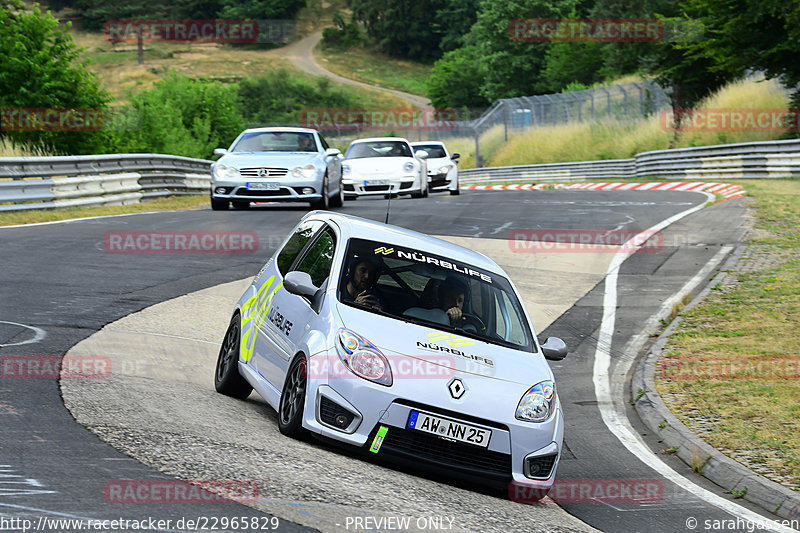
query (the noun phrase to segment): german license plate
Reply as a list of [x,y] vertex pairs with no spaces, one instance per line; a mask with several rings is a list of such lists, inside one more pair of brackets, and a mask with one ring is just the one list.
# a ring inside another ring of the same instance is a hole
[[408,422],[408,428],[432,434],[445,438],[486,448],[488,447],[491,436],[491,430],[478,427],[467,424],[417,411],[411,411]]
[[247,190],[266,190],[273,191],[281,189],[278,183],[273,183],[251,182],[247,182]]
[[364,185],[390,185],[390,180],[386,179],[376,179],[374,180],[366,180],[364,181]]

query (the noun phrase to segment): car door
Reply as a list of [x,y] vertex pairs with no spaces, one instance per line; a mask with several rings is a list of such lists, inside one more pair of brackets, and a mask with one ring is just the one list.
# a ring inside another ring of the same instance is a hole
[[[303,340],[317,312],[314,308],[311,300],[284,290],[276,292],[274,300],[265,320],[266,328],[263,333],[265,341],[270,347],[272,359],[263,363],[267,378],[279,388],[282,387],[290,361],[301,348]],[[315,232],[311,241],[307,244],[294,262],[290,271],[301,271],[309,274],[315,286],[325,289],[333,263],[336,241],[335,234],[330,227],[325,226]]]
[[267,264],[258,275],[254,283],[256,291],[255,315],[256,333],[254,343],[253,364],[261,376],[265,378],[275,387],[281,389],[283,382],[280,372],[282,358],[279,354],[289,349],[287,340],[278,335],[279,331],[285,337],[285,332],[279,329],[279,321],[272,307],[281,300],[286,292],[282,285],[283,277],[290,271],[306,247],[310,244],[317,233],[324,225],[323,221],[312,219],[303,221],[296,227],[276,257],[275,261]]
[[[338,156],[326,156],[326,163],[328,171],[329,181],[330,184],[338,184],[341,174],[341,158]],[[319,135],[320,143],[324,151],[329,149],[330,147],[322,135]],[[332,187],[329,189],[333,190],[336,187]]]

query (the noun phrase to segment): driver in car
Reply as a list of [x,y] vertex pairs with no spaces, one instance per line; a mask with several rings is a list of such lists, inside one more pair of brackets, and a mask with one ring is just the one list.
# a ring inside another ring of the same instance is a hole
[[464,282],[453,276],[449,276],[439,285],[439,295],[440,307],[444,309],[450,320],[451,325],[455,325],[460,324],[463,317],[463,309],[467,287]]
[[298,138],[298,147],[299,151],[313,151],[313,139],[311,135],[300,135]]
[[381,264],[380,258],[367,257],[365,258],[354,258],[351,263],[348,274],[348,281],[342,296],[344,302],[353,302],[359,305],[381,309],[382,305],[381,299],[375,286]]

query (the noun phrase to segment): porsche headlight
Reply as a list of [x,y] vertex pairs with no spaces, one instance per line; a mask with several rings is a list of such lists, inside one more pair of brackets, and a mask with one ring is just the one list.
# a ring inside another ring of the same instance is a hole
[[349,164],[343,164],[342,167],[342,171],[343,175],[347,175],[350,174],[351,170],[351,168]]
[[311,164],[301,167],[297,167],[293,169],[292,174],[295,177],[300,177],[311,178],[315,176],[316,172],[316,167]]
[[452,167],[452,165],[444,165],[435,171],[435,174],[441,175],[445,175],[449,172]]
[[406,172],[412,172],[415,170],[415,166],[413,162],[408,162],[404,164],[403,169]]
[[219,164],[214,169],[214,175],[216,179],[224,180],[225,179],[234,179],[238,178],[238,172],[236,168]]
[[378,349],[367,340],[359,335],[347,329],[340,329],[337,342],[337,352],[340,359],[348,369],[361,378],[386,386],[391,386],[393,382],[392,373],[388,360]]
[[525,394],[520,401],[515,414],[516,418],[520,420],[539,423],[546,421],[552,414],[555,408],[556,398],[556,391],[554,381],[547,380],[539,383],[530,388]]

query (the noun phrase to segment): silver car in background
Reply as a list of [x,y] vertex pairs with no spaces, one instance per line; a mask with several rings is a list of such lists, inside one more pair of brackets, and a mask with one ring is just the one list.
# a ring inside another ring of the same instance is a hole
[[317,130],[301,128],[285,128],[271,127],[244,130],[228,149],[216,149],[213,154],[223,156],[211,166],[211,207],[215,210],[227,209],[231,202],[236,209],[248,209],[251,202],[282,201],[300,201],[309,202],[313,208],[322,209],[342,206],[343,190],[341,184],[341,151],[330,147]]
[[427,152],[428,156],[426,160],[430,191],[448,190],[452,196],[460,194],[458,175],[458,160],[461,154],[457,153],[450,154],[445,144],[439,141],[423,141],[410,143],[414,151],[423,151]]
[[343,164],[343,180],[345,199],[350,199],[360,196],[409,194],[415,198],[426,197],[428,193],[425,159],[428,155],[423,151],[413,152],[409,143],[405,138],[387,137],[385,138],[370,138],[353,141],[347,151]]

